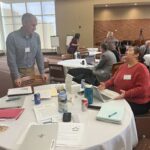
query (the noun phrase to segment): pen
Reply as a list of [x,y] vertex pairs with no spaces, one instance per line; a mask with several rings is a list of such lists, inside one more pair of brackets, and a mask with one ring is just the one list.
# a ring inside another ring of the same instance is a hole
[[117,114],[117,112],[115,112],[109,115],[108,116],[109,118]]
[[19,97],[13,97],[15,98],[10,98],[5,101],[9,102],[7,101],[12,101],[19,100],[21,98]]

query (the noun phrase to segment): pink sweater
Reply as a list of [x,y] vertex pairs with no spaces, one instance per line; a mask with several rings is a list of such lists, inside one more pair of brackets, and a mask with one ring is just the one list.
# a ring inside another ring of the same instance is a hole
[[133,102],[139,104],[143,104],[148,102],[149,100],[150,102],[150,74],[148,70],[143,64],[139,63],[138,62],[135,66],[128,68],[128,65],[126,64],[121,65],[117,72],[114,75],[111,79],[105,82],[106,88],[113,86],[115,91],[119,93],[120,93],[120,90],[125,90],[125,96],[124,98],[128,101]]

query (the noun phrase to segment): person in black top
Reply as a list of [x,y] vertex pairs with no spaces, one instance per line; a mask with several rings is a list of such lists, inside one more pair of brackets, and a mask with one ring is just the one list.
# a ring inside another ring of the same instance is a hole
[[120,62],[120,55],[117,49],[116,50],[116,46],[112,43],[109,43],[108,45],[108,49],[111,50],[114,54],[116,58],[117,62]]
[[77,32],[71,41],[67,50],[67,51],[69,54],[73,54],[77,51],[79,44],[79,42],[80,34],[78,33]]

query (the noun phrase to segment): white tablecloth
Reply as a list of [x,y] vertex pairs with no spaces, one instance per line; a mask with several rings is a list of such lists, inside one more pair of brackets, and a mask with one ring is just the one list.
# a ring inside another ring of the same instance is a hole
[[[133,146],[135,146],[138,142],[136,129],[133,114],[128,104],[125,100],[120,100],[116,101],[116,105],[124,105],[125,107],[125,114],[123,122],[121,125],[109,123],[102,122],[96,120],[96,116],[98,112],[97,110],[90,110],[90,109],[85,112],[81,111],[81,96],[78,95],[74,100],[73,102],[74,106],[70,103],[71,108],[70,106],[69,108],[72,113],[73,114],[77,114],[81,123],[84,123],[85,127],[84,135],[82,141],[82,148],[60,147],[56,147],[57,150],[71,150],[75,149],[98,150],[132,150]],[[34,102],[32,101],[33,97],[32,95],[27,95],[26,99],[24,104],[25,110],[18,120],[0,122],[1,123],[9,125],[9,129],[4,132],[0,133],[0,147],[13,150],[15,149],[17,141],[22,135],[27,126],[32,122],[36,122],[35,114],[34,114],[33,110]],[[49,101],[43,101],[43,103],[57,102],[57,100],[56,96]],[[47,85],[42,88],[45,88],[53,86],[51,85]]]
[[[84,60],[86,59],[71,59],[67,60],[59,61],[58,64],[63,66],[67,68],[92,68],[95,66],[93,65],[87,65],[86,61]],[[81,63],[84,61],[84,64]]]

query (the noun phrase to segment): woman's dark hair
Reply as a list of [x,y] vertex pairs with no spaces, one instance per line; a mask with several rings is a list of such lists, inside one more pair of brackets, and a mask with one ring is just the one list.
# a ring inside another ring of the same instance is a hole
[[105,51],[109,50],[108,49],[108,44],[104,43],[103,43],[99,46]]
[[77,39],[81,38],[80,37],[80,34],[79,33],[75,33],[75,34],[74,38]]

